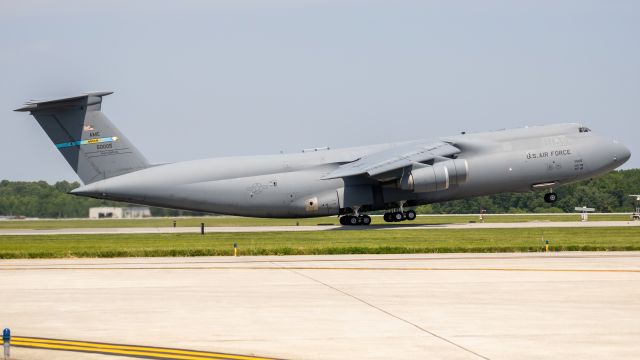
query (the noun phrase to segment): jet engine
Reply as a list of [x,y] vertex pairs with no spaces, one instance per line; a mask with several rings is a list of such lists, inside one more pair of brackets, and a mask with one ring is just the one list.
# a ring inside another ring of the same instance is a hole
[[452,185],[458,185],[466,182],[468,178],[468,164],[466,160],[462,159],[455,159],[436,163],[430,166],[426,165],[422,167],[414,166],[411,170],[405,171],[399,182],[399,189],[416,192],[429,192],[446,190]]

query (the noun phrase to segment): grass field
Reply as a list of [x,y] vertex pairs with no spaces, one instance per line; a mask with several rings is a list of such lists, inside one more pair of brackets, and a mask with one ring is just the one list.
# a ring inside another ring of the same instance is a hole
[[[472,229],[386,230],[372,231],[360,230],[338,231],[242,233],[211,233],[203,236],[196,234],[151,234],[119,235],[94,235],[0,236],[0,259],[19,258],[122,257],[183,256],[231,255],[234,241],[238,244],[240,255],[292,255],[315,254],[374,254],[454,252],[520,252],[543,251],[542,228],[532,229]],[[550,251],[605,251],[640,250],[640,227],[620,227],[616,228],[566,228],[544,229],[544,238],[550,240]]]
[[[16,220],[0,221],[0,229],[51,229],[74,228],[101,228],[124,227],[171,227],[175,219],[177,227],[198,227],[203,222],[207,227],[214,226],[284,226],[329,224],[340,225],[336,216],[328,217],[301,219],[270,219],[224,216],[210,216],[208,217],[164,218],[132,219],[107,219],[91,220],[87,219],[67,220]],[[497,223],[512,222],[543,221],[580,221],[580,214],[549,215],[541,214],[524,214],[522,215],[485,215],[485,222]],[[436,224],[467,223],[471,221],[479,221],[478,215],[451,216],[432,215],[434,216],[420,216],[410,224]],[[590,221],[624,221],[629,220],[629,215],[609,214],[590,215]],[[381,216],[373,216],[373,224],[385,224]]]

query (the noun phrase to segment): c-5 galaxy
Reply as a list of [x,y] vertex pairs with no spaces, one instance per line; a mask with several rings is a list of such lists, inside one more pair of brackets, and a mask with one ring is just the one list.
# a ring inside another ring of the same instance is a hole
[[155,165],[150,163],[101,111],[102,98],[112,92],[95,92],[79,96],[47,101],[30,101],[17,110],[31,113],[85,185],[70,192],[76,195],[170,208],[243,216],[291,218],[339,215],[342,225],[368,225],[372,221],[367,212],[385,210],[384,221],[391,222],[416,219],[416,212],[410,208],[418,205],[506,192],[545,191],[544,200],[552,204],[558,198],[552,189],[561,185],[605,173],[618,167],[630,158],[630,151],[622,144],[591,132],[589,128],[576,124],[559,124],[472,134],[464,134],[432,140],[423,140],[339,149],[313,149],[299,153],[254,156],[224,157]]

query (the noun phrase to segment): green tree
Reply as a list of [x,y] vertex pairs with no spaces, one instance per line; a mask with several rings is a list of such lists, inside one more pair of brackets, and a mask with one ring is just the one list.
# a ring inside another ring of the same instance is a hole
[[[629,212],[634,209],[635,199],[627,196],[631,194],[640,194],[640,169],[614,171],[600,177],[563,186],[556,189],[560,199],[553,205],[545,203],[541,192],[509,193],[478,197],[433,204],[418,207],[417,211],[422,213],[449,214],[469,213],[476,214],[483,208],[489,213],[552,212],[573,212],[575,207],[582,206],[594,207],[598,212]],[[128,206],[128,204],[75,196],[67,193],[81,185],[77,182],[61,181],[51,185],[44,181],[28,182],[1,180],[0,185],[0,215],[55,218],[75,218],[88,217],[89,207],[110,206]],[[151,207],[152,215],[158,216],[200,215],[200,213]]]

